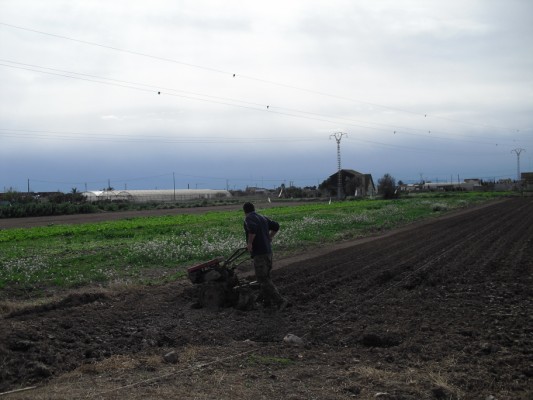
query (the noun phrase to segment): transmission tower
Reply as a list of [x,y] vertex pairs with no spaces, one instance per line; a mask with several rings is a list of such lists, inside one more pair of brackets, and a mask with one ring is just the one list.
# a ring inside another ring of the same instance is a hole
[[329,136],[331,140],[332,136],[336,140],[337,146],[337,155],[338,173],[338,177],[337,198],[340,199],[341,197],[342,178],[341,175],[341,159],[340,146],[341,140],[343,136],[347,136],[347,133],[339,132],[337,132]]
[[516,153],[517,157],[517,181],[520,181],[521,178],[520,173],[520,154],[524,151],[525,153],[525,149],[521,148],[519,148],[511,150],[511,153]]

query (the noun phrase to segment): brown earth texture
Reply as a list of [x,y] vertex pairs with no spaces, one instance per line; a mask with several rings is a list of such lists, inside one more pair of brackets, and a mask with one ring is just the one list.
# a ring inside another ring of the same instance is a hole
[[513,198],[381,237],[336,249],[312,258],[302,257],[273,271],[273,281],[293,305],[281,312],[260,308],[246,312],[227,307],[217,311],[191,307],[195,300],[191,282],[182,281],[160,286],[77,292],[49,304],[22,308],[0,318],[0,397],[19,399],[399,399],[533,399],[533,200]]

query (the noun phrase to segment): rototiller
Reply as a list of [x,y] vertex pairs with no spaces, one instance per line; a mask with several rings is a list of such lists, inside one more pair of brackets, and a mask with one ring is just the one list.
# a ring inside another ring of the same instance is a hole
[[241,281],[237,276],[234,269],[249,259],[244,255],[248,255],[247,248],[239,248],[232,253],[228,258],[219,257],[198,265],[188,268],[188,277],[195,286],[197,300],[196,307],[203,308],[218,309],[224,307],[235,307],[242,310],[249,310],[253,308],[258,298],[259,286],[258,282]]

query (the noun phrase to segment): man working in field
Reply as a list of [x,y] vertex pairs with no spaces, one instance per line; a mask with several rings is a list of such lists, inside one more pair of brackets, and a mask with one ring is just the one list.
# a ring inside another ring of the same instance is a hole
[[283,310],[288,304],[288,301],[281,296],[271,280],[270,275],[272,267],[272,251],[271,242],[273,238],[278,232],[280,227],[278,223],[270,219],[255,212],[255,207],[252,203],[248,202],[243,205],[243,209],[245,214],[244,229],[246,234],[247,248],[252,257],[255,271],[256,278],[261,286],[261,291],[265,305],[274,304],[279,310]]

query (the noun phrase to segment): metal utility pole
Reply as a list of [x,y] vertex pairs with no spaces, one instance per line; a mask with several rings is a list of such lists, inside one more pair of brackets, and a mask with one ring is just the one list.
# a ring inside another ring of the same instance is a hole
[[520,176],[520,154],[524,151],[525,153],[525,149],[521,148],[519,148],[511,150],[511,153],[516,153],[517,157],[517,181],[520,181],[521,177]]
[[337,143],[337,153],[338,175],[338,182],[337,199],[339,199],[340,201],[341,195],[342,180],[341,173],[341,159],[340,146],[341,140],[343,136],[347,136],[347,133],[339,132],[337,132],[331,135],[330,136],[330,140],[333,136],[334,137]]
[[175,178],[175,174],[173,171],[173,201],[176,201],[176,187]]

